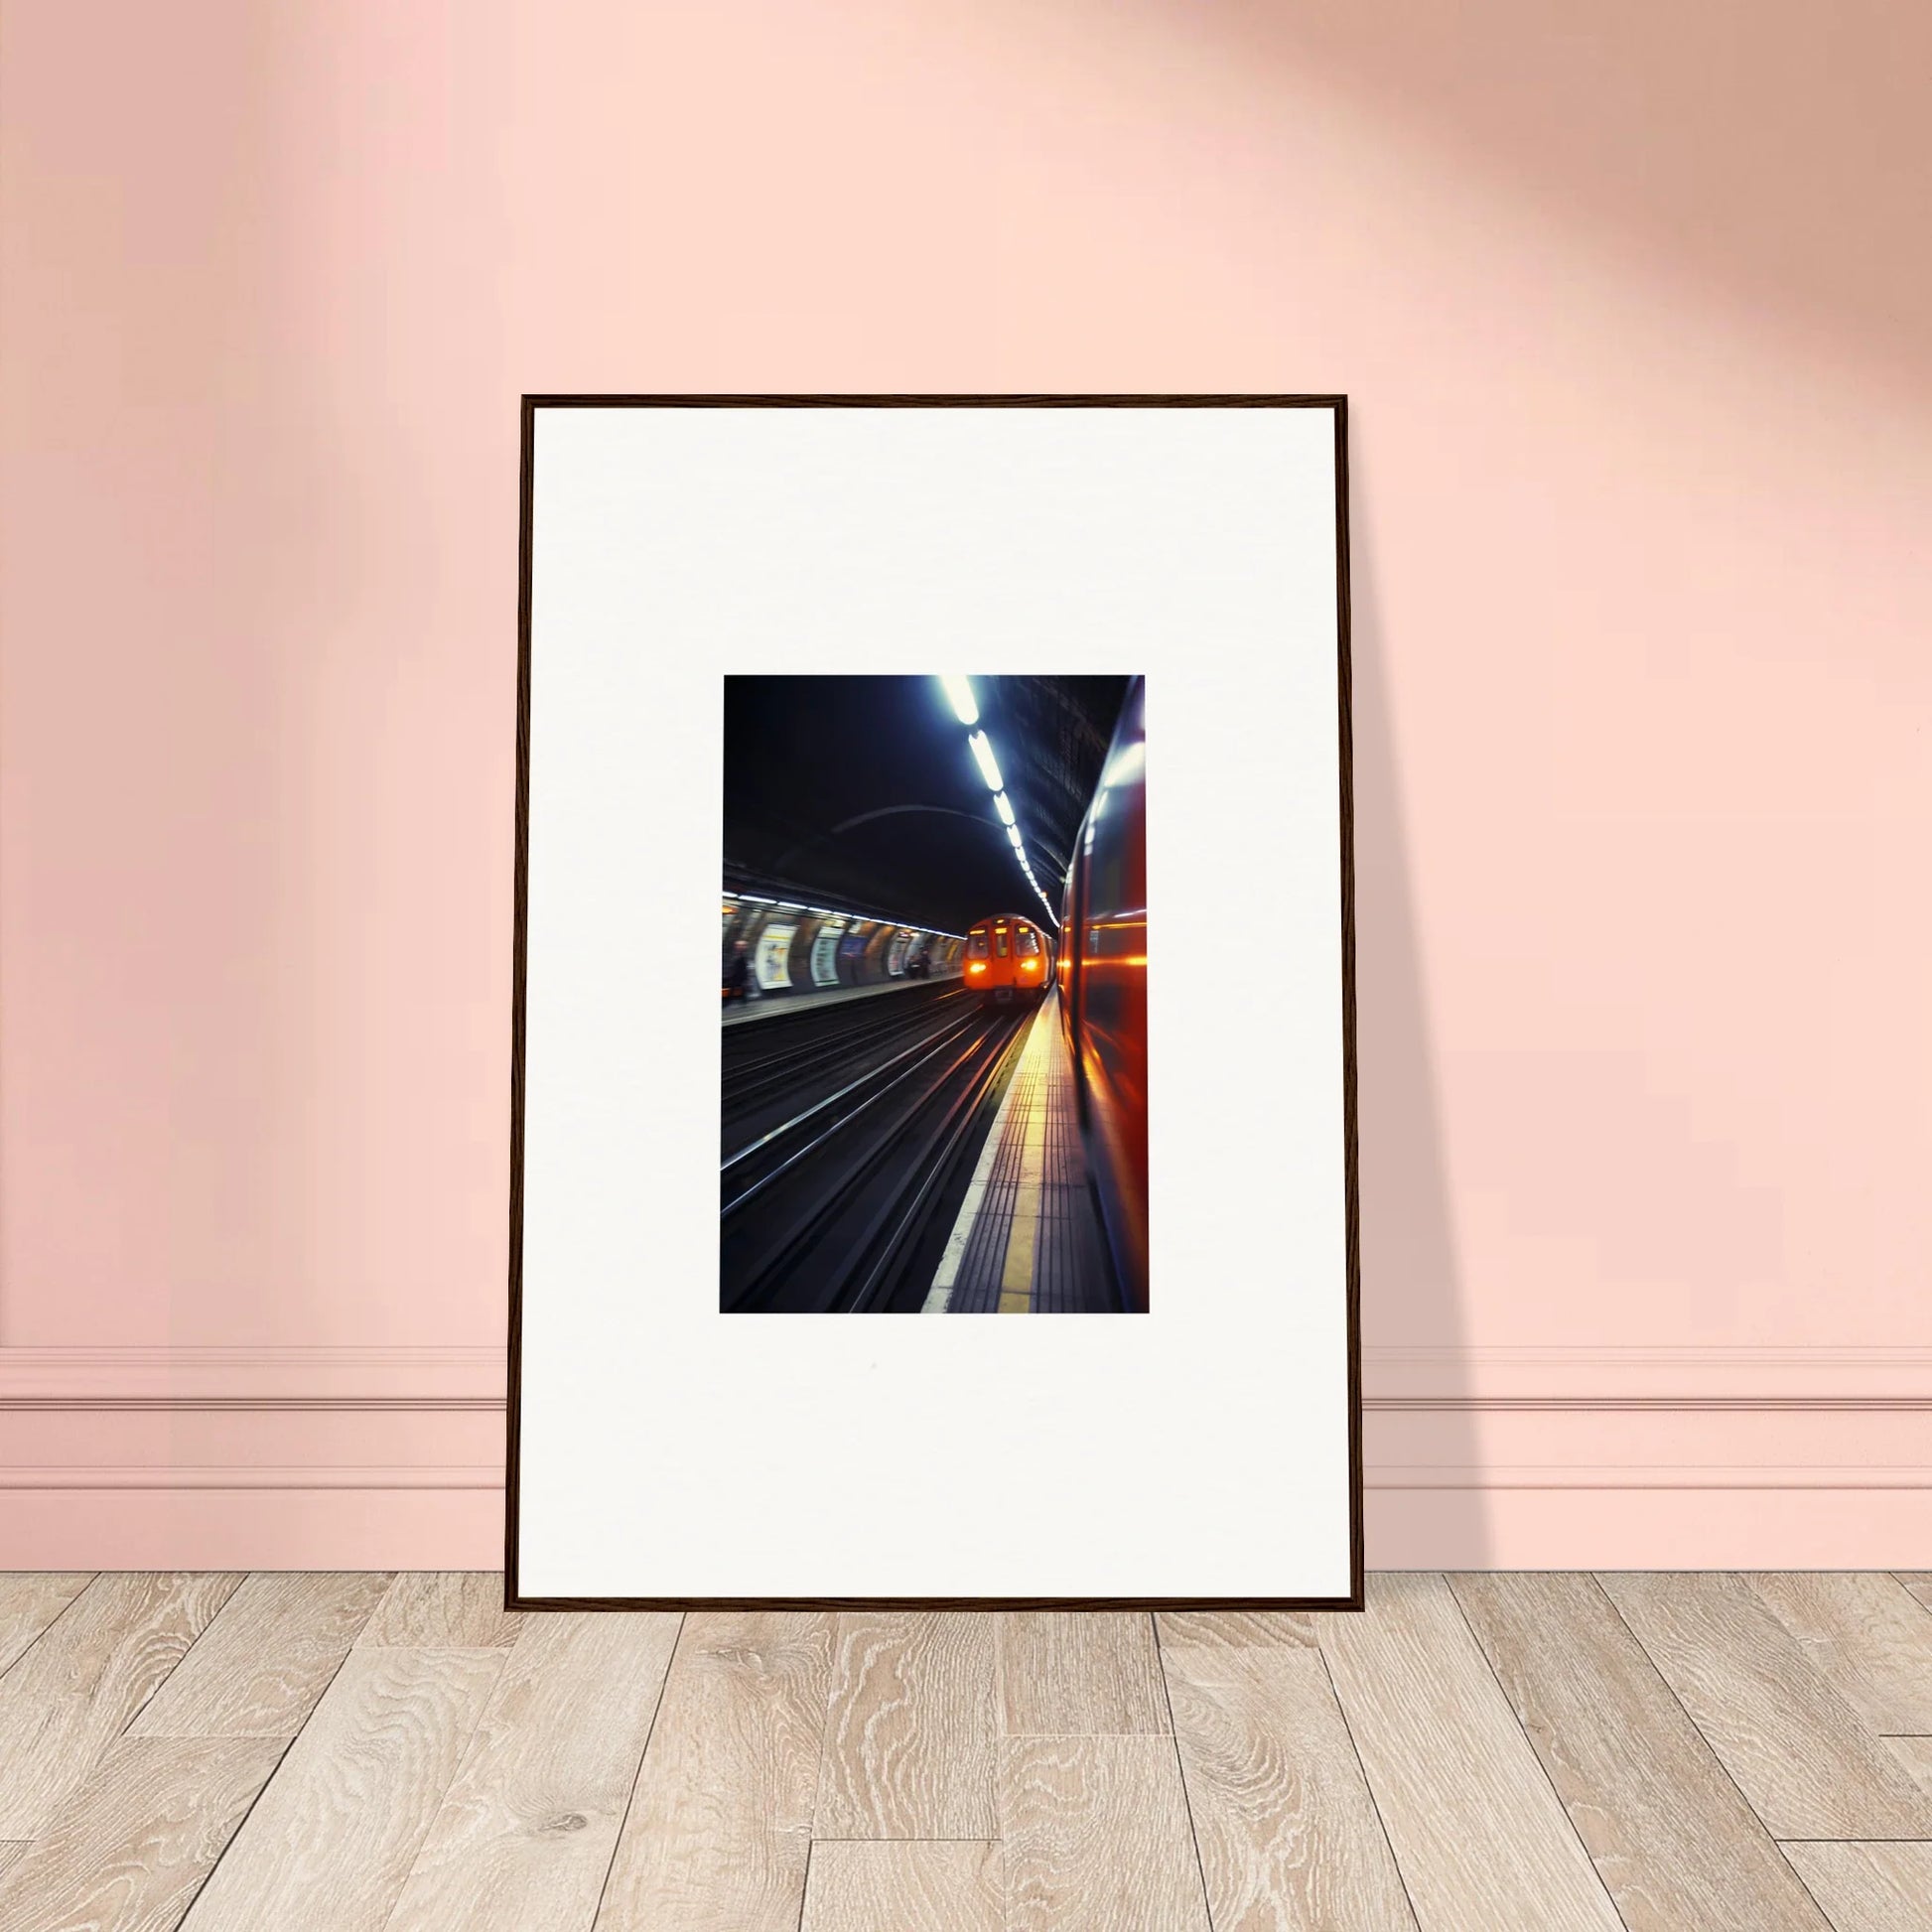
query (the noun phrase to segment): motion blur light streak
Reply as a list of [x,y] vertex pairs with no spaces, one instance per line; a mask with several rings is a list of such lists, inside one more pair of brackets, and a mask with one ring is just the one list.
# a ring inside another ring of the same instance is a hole
[[[983,777],[994,794],[994,804],[1030,886],[1039,899],[1055,932],[1060,925],[1052,904],[1034,872],[1027,855],[1024,838],[1018,826],[1017,815],[1006,790],[1001,770],[984,728],[970,732],[968,746]],[[961,676],[940,676],[938,680],[958,719],[969,727],[977,723],[980,713],[969,679]]]
[[1147,1308],[1147,1215],[1149,1161],[1147,1130],[1147,974],[1145,679],[1135,679],[1129,688],[1078,845],[1080,851],[1067,882],[1067,926],[1061,964],[1061,1023],[1080,1084],[1091,1171],[1112,1251],[1132,1307]]
[[975,731],[969,736],[968,745],[983,776],[991,789],[997,793],[1004,789],[1002,776],[987,737],[984,731]]
[[942,676],[939,681],[960,722],[970,728],[979,722],[979,711],[969,678],[962,676]]

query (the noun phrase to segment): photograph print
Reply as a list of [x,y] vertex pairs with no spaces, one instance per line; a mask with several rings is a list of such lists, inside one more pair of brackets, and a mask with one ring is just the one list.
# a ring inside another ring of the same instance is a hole
[[1148,949],[1145,679],[1135,675],[727,675],[724,706],[720,1308],[727,1312],[1120,1313],[1148,1311]]
[[[1339,396],[569,395],[523,399],[511,1055],[507,1571],[518,1607],[931,1603],[1342,1605],[1359,1600],[1362,1570],[1345,405]],[[1015,1510],[1014,1476],[1039,1484],[1052,1509]],[[1116,1320],[928,1320],[977,1315],[1117,1316]]]

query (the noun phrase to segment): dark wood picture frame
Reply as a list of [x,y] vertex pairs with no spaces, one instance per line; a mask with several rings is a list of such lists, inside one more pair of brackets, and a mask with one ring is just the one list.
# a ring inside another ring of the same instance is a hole
[[[508,1365],[506,1423],[505,1607],[510,1610],[793,1609],[1093,1609],[1360,1610],[1364,1604],[1364,1557],[1361,1369],[1347,427],[1347,397],[1339,394],[526,394],[520,398],[520,470],[508,1274]],[[522,1593],[518,1573],[520,1382],[521,1378],[526,962],[528,888],[533,495],[535,414],[548,409],[740,408],[1210,408],[1326,409],[1334,416],[1341,982],[1342,1004],[1347,1419],[1350,1588],[1346,1597],[683,1596],[615,1597],[535,1596]]]

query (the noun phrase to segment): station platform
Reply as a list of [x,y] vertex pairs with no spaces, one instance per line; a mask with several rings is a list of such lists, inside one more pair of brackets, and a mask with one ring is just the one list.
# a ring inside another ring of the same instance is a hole
[[926,1312],[1120,1312],[1120,1306],[1088,1183],[1075,1107],[1073,1071],[1059,1021],[1056,992],[1050,992],[1035,1011],[1020,1060],[991,1129],[922,1309]]
[[930,978],[895,979],[869,986],[833,988],[809,993],[780,993],[727,1006],[723,1011],[722,1025],[731,1027],[834,1005],[884,996],[925,986],[960,982],[962,975],[956,972],[933,974]]

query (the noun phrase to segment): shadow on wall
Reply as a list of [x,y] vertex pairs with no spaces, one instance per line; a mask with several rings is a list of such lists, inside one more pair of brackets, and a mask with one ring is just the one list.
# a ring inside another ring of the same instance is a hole
[[1925,84],[1932,68],[1932,8],[1882,0],[1634,0],[1620,7],[1561,7],[1542,0],[1475,0],[1442,9],[1402,0],[1264,0],[1187,14],[1187,34],[1209,21],[1243,62],[1286,66],[1455,151],[1465,164],[1528,197],[1568,227],[1589,227],[1659,268],[1802,333],[1827,338],[1834,352],[1921,390],[1932,385],[1932,251],[1918,244],[1932,180]]
[[1451,1216],[1439,1086],[1426,1003],[1413,874],[1390,707],[1391,668],[1377,586],[1372,496],[1351,437],[1350,556],[1358,1102],[1364,1389],[1365,1521],[1368,1565],[1378,1568],[1378,1545],[1408,1561],[1482,1568],[1491,1557],[1484,1495],[1472,1485],[1479,1457],[1468,1391],[1451,1382],[1433,1397],[1445,1406],[1421,1411],[1376,1408],[1378,1356],[1421,1346],[1453,1363],[1466,1347],[1463,1287]]

